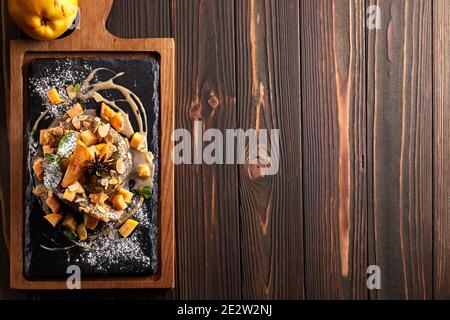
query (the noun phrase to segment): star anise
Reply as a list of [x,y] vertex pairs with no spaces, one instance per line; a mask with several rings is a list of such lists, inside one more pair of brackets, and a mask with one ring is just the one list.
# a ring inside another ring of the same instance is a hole
[[99,158],[97,154],[96,154],[94,158],[94,160],[90,161],[89,162],[87,166],[88,173],[91,175],[96,175],[94,176],[100,177],[104,174],[109,174],[110,170],[112,169],[111,165],[113,161],[112,159],[108,160],[105,160],[105,157]]

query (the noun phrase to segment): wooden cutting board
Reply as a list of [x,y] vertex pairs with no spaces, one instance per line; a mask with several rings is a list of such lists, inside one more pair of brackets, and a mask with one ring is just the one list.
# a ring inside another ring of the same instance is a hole
[[23,189],[25,165],[23,160],[24,144],[24,106],[26,66],[29,61],[35,58],[116,57],[129,57],[151,55],[159,55],[160,69],[160,151],[159,170],[160,174],[159,187],[160,192],[159,207],[159,225],[158,272],[151,276],[138,276],[86,279],[81,282],[82,289],[131,288],[174,288],[174,170],[171,154],[173,147],[171,136],[174,126],[174,39],[120,39],[110,34],[106,29],[106,22],[113,0],[79,0],[81,22],[78,29],[65,38],[51,41],[17,40],[11,41],[11,61],[10,123],[11,194],[10,229],[10,283],[13,289],[67,289],[66,280],[40,280],[35,282],[24,277],[24,204]]

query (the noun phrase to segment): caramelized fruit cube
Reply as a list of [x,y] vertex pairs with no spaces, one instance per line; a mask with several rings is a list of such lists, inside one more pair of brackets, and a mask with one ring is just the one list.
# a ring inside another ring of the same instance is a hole
[[136,167],[136,172],[139,177],[143,177],[143,178],[151,176],[149,175],[151,174],[149,165],[145,164],[141,164]]
[[82,143],[78,143],[72,156],[70,159],[69,165],[67,169],[61,184],[63,187],[67,187],[77,181],[82,177],[84,173],[85,163],[90,160],[90,154],[86,146]]
[[84,217],[84,223],[85,227],[89,230],[95,230],[100,220],[87,214],[85,214]]
[[39,157],[34,160],[33,167],[34,172],[38,180],[42,181],[44,174],[44,170],[42,164],[44,159]]
[[67,115],[71,118],[73,118],[83,113],[83,109],[81,105],[78,103],[75,104],[75,105],[70,108],[70,109],[66,111]]
[[77,233],[79,237],[80,241],[81,239],[82,241],[87,239],[87,232],[86,228],[84,224],[79,224],[81,225],[78,225],[77,229]]
[[118,113],[116,113],[111,119],[110,117],[110,122],[113,127],[117,132],[121,132],[123,128],[123,118],[122,114]]
[[64,193],[63,198],[64,199],[68,201],[73,202],[75,198],[76,194],[75,192],[71,191],[68,189],[66,189]]
[[64,218],[63,225],[64,227],[71,230],[76,231],[77,227],[77,224],[75,219],[72,215],[68,215]]
[[48,214],[43,217],[54,227],[62,220],[63,216],[59,214],[55,213],[51,213],[53,214]]
[[50,196],[52,197],[48,197],[45,202],[48,207],[49,207],[52,212],[53,213],[57,213],[60,211],[61,207],[61,205],[59,201],[55,196]]
[[116,113],[107,105],[104,103],[102,103],[101,108],[101,115],[104,119],[109,121]]
[[138,150],[139,148],[142,144],[145,138],[145,135],[142,133],[138,133],[138,132],[134,134],[130,142],[130,147],[134,149]]
[[134,193],[123,188],[120,188],[119,190],[119,194],[121,194],[123,196],[124,200],[127,204],[130,204],[132,201],[134,194]]
[[97,142],[97,136],[92,131],[88,130],[81,132],[80,138],[86,145],[87,147],[91,147],[91,146],[96,144]]
[[127,238],[133,231],[137,226],[139,223],[138,221],[131,219],[129,219],[120,227],[119,232],[122,236],[122,237]]
[[114,196],[112,200],[112,203],[115,209],[121,211],[125,210],[127,207],[127,205],[124,198],[122,194],[118,194]]
[[60,104],[64,101],[60,96],[56,88],[54,88],[54,87],[50,89],[47,94],[49,99],[52,104],[56,105]]

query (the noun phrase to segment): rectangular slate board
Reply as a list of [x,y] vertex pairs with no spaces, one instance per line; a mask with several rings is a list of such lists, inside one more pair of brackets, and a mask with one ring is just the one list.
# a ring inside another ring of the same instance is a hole
[[[46,88],[55,86],[61,91],[68,85],[82,82],[92,70],[99,68],[109,69],[99,72],[96,81],[106,81],[115,73],[125,72],[123,76],[114,81],[133,91],[141,100],[147,113],[149,150],[155,155],[155,176],[154,181],[158,182],[159,140],[158,118],[159,114],[159,63],[154,57],[146,58],[45,58],[33,59],[28,66],[27,81],[26,124],[24,128],[24,159],[26,171],[24,187],[25,229],[24,238],[24,272],[28,279],[65,278],[68,265],[76,265],[80,267],[83,277],[108,277],[120,275],[147,275],[157,272],[158,224],[158,183],[155,183],[151,199],[145,201],[141,219],[144,219],[128,240],[121,239],[114,242],[121,248],[115,254],[109,254],[114,250],[93,250],[76,247],[63,251],[50,251],[43,249],[41,245],[52,248],[72,245],[58,230],[53,228],[42,218],[44,214],[38,199],[31,193],[34,186],[30,153],[33,149],[30,145],[30,133],[36,120],[49,104],[45,95]],[[32,140],[38,141],[39,129],[47,128],[54,118],[50,117],[42,122]],[[121,99],[120,93],[109,90],[101,94],[111,100]],[[87,108],[99,110],[98,104],[92,99],[82,105]],[[126,103],[119,104],[130,116],[131,121],[136,129],[135,120]],[[120,241],[133,241],[133,252],[128,248],[120,245]],[[69,212],[71,208],[63,208]]]

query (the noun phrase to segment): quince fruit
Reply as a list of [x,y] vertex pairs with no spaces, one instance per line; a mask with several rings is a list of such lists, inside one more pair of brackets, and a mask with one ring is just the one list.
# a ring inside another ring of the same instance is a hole
[[42,40],[50,40],[58,38],[68,30],[75,20],[78,12],[78,0],[8,0],[8,11],[13,21],[29,36],[35,39]]

